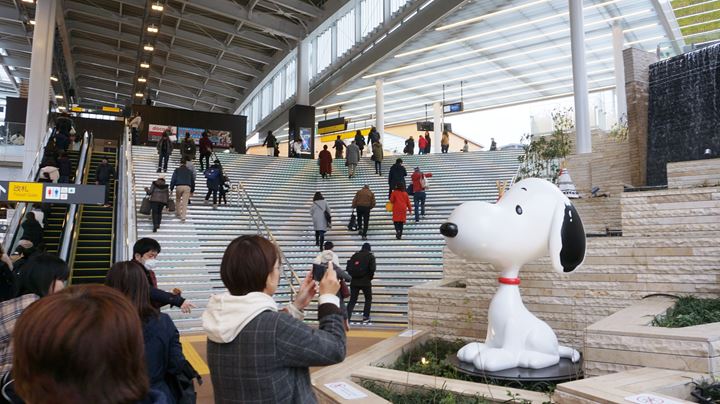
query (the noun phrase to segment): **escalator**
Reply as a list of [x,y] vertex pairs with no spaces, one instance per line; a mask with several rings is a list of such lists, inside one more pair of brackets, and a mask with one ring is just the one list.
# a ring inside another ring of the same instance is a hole
[[[79,210],[78,217],[79,221],[76,225],[76,231],[70,263],[71,271],[70,284],[93,283],[102,283],[112,262],[113,254],[114,214],[115,191],[115,179],[108,185],[110,208],[99,205],[82,205]],[[96,168],[100,164],[102,159],[106,158],[113,167],[117,168],[117,152],[102,152],[93,150],[90,155],[90,163],[83,182],[87,184],[94,184]]]
[[[67,215],[70,205],[66,204],[53,204],[50,209],[50,213],[46,219],[47,223],[44,228],[44,234],[43,238],[45,244],[46,252],[57,255],[60,250],[60,244],[66,224]],[[74,183],[80,156],[80,151],[67,150],[67,154],[72,164],[70,183]]]

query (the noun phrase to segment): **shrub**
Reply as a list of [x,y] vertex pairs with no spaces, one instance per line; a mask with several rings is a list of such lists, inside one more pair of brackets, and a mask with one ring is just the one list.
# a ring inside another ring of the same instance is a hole
[[673,307],[669,308],[666,313],[657,316],[651,321],[653,326],[673,328],[685,327],[709,323],[720,322],[720,299],[700,299],[690,296],[685,296],[679,298]]

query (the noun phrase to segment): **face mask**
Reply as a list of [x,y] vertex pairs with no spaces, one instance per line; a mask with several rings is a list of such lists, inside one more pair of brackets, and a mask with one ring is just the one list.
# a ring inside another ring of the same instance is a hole
[[158,260],[156,259],[149,259],[144,262],[144,266],[148,269],[150,270],[154,270],[158,265]]

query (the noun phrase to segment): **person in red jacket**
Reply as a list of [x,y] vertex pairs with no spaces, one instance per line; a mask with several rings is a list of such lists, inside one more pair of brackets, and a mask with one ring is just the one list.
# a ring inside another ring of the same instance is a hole
[[403,184],[398,184],[391,194],[390,201],[393,205],[392,214],[393,212],[393,221],[396,232],[396,239],[401,239],[402,237],[404,223],[406,222],[407,218],[406,212],[408,213],[412,213],[412,209],[408,195]]
[[328,150],[328,146],[324,144],[323,149],[319,154],[318,159],[319,167],[322,178],[326,178],[326,176],[330,176],[332,173],[332,155]]
[[425,216],[426,187],[427,183],[425,179],[432,177],[432,173],[425,173],[421,172],[419,167],[415,167],[411,177],[413,190],[413,197],[415,213],[415,222],[419,222],[420,215]]
[[210,140],[206,131],[203,131],[202,135],[199,141],[200,157],[200,171],[204,172],[205,169],[210,167],[209,159],[213,151],[213,145],[211,140]]
[[426,154],[427,146],[427,141],[426,137],[420,136],[419,135],[418,142],[419,150],[418,154]]

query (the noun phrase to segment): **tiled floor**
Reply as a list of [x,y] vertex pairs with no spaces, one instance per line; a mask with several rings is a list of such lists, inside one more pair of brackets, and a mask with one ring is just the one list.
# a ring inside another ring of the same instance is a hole
[[[190,335],[181,337],[181,341],[183,345],[183,351],[186,357],[193,365],[203,378],[203,385],[197,388],[198,398],[198,404],[210,404],[214,403],[212,385],[206,361],[206,337],[203,335]],[[348,337],[347,357],[385,339],[396,335],[400,331],[372,330],[351,330]],[[311,372],[316,369],[311,368]]]

